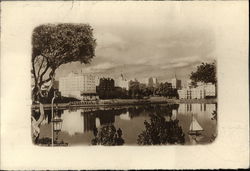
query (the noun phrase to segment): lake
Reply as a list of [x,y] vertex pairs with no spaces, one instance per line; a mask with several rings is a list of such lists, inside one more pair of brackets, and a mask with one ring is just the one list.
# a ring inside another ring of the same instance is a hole
[[[138,136],[144,132],[146,137],[148,136],[145,132],[146,128],[144,122],[152,123],[147,129],[151,129],[146,133],[153,134],[162,128],[160,123],[166,123],[162,121],[164,120],[169,123],[174,123],[178,125],[177,127],[172,125],[168,128],[173,131],[168,132],[169,136],[169,141],[179,133],[183,135],[182,144],[192,145],[193,144],[204,144],[211,143],[216,136],[217,128],[217,120],[213,118],[213,112],[217,111],[217,104],[207,104],[204,103],[200,104],[161,104],[133,106],[106,107],[94,108],[77,108],[62,110],[56,110],[55,115],[62,120],[60,127],[60,131],[55,135],[58,141],[62,141],[68,143],[69,146],[80,145],[91,145],[94,138],[95,138],[94,133],[96,130],[100,132],[106,125],[112,126],[112,129],[116,130],[120,129],[122,132],[122,138],[124,142],[124,145],[138,145]],[[41,126],[40,138],[51,137],[51,110],[45,110],[46,117]],[[201,129],[202,129],[198,135],[189,135],[190,128],[195,127]],[[160,116],[155,121],[154,126],[152,121],[154,115]],[[154,135],[154,139],[159,137]],[[159,136],[165,136],[164,134]]]

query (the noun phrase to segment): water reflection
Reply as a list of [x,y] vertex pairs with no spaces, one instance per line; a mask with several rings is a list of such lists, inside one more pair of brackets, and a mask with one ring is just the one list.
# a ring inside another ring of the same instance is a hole
[[125,120],[131,120],[131,117],[128,110],[126,113],[122,113],[120,116],[120,119]]
[[[179,142],[180,143],[185,142],[185,144],[209,143],[216,132],[216,120],[212,120],[213,114],[217,109],[216,104],[175,104],[173,105],[165,104],[159,105],[133,106],[127,106],[107,108],[91,108],[60,110],[57,115],[63,120],[61,132],[59,133],[58,138],[67,142],[71,145],[78,144],[92,144],[92,140],[95,138],[94,131],[96,129],[100,131],[105,127],[114,127],[116,131],[120,128],[122,130],[122,134],[125,144],[137,144],[138,137],[145,129],[144,121],[149,122],[152,118],[152,116],[158,116],[166,122],[168,122],[171,127],[176,129],[175,133],[171,133],[172,137],[179,135],[179,139],[183,134],[185,138],[181,141],[173,141],[173,143]],[[49,110],[45,112],[47,118],[42,122],[40,137],[51,137],[50,127],[51,113]],[[196,119],[199,124],[204,130],[201,136],[197,137],[191,136],[188,134],[192,120],[192,116]],[[155,128],[159,128],[159,125],[155,124]],[[183,130],[179,131],[179,126]],[[115,136],[119,136],[117,132]]]
[[71,136],[77,133],[82,133],[84,131],[85,125],[84,118],[82,117],[81,110],[72,111],[66,110],[64,110],[61,118],[63,121],[62,127],[62,131],[64,131],[68,133]]
[[[217,107],[216,104],[180,104],[178,110],[177,117],[181,124],[183,128],[185,134],[187,134],[185,137],[187,144],[197,144],[197,143],[201,144],[208,143],[214,140],[213,138],[217,130],[216,129],[216,121],[212,120],[211,120],[214,111],[217,111]],[[196,127],[201,127],[204,131],[199,135],[190,135],[189,133],[191,127],[195,120]]]

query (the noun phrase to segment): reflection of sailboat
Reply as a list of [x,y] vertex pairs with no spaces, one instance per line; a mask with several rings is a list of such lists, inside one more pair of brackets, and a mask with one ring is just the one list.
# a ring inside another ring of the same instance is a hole
[[202,131],[205,131],[203,129],[198,122],[194,117],[193,113],[192,116],[192,120],[189,131],[189,135],[200,135]]
[[197,144],[200,142],[203,137],[203,136],[189,135],[188,135],[190,142],[192,145]]

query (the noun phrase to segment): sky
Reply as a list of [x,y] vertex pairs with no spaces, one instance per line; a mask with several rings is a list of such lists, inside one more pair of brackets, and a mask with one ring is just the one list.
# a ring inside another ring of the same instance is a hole
[[157,77],[159,81],[169,81],[176,73],[177,78],[185,80],[189,78],[190,73],[196,69],[196,66],[204,62],[211,62],[216,59],[214,52],[216,43],[215,41],[213,17],[208,17],[202,18],[201,15],[205,15],[206,10],[202,14],[202,8],[184,7],[180,5],[173,5],[164,7],[157,5],[150,8],[146,5],[144,8],[136,6],[113,9],[112,13],[105,9],[100,9],[98,7],[93,7],[92,11],[99,11],[93,15],[87,15],[87,20],[94,30],[94,38],[96,39],[97,45],[95,52],[95,56],[90,64],[86,65],[77,62],[64,65],[59,68],[56,74],[56,79],[66,75],[71,71],[87,73],[94,73],[102,76],[116,78],[122,74],[128,79],[132,79],[145,80],[150,77]]

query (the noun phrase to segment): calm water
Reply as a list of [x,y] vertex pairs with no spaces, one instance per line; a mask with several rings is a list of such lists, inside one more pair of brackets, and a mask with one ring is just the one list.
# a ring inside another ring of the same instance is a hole
[[[122,131],[122,137],[125,141],[124,145],[136,145],[137,143],[138,136],[145,128],[144,120],[150,121],[150,114],[160,114],[167,120],[178,120],[181,127],[185,135],[185,144],[203,144],[212,142],[212,137],[216,134],[217,122],[216,120],[212,120],[213,116],[212,113],[217,109],[216,104],[181,104],[169,105],[163,104],[161,105],[133,106],[126,106],[110,108],[92,108],[64,110],[60,110],[56,112],[58,117],[62,119],[61,131],[58,134],[58,139],[68,143],[69,146],[76,145],[91,145],[91,141],[94,137],[93,131],[96,127],[98,129],[107,124],[113,124],[117,130],[119,127]],[[46,118],[42,124],[41,129],[40,138],[51,137],[50,111],[46,111]],[[198,137],[191,137],[188,133],[193,118],[197,121],[204,131]]]

